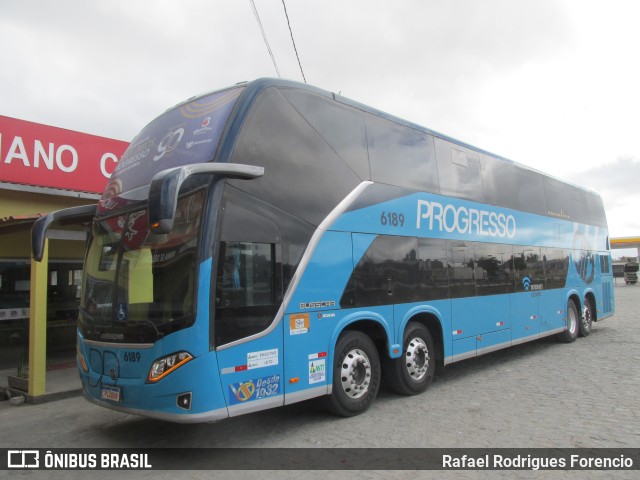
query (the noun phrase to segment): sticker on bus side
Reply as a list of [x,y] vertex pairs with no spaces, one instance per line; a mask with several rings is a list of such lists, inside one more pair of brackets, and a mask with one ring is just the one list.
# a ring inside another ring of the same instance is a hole
[[309,384],[313,384],[327,381],[326,380],[325,358],[320,359],[309,361]]
[[272,397],[280,393],[280,374],[274,374],[274,375],[232,384],[229,385],[229,401],[230,405],[234,405],[250,401]]
[[290,335],[305,334],[309,332],[310,324],[310,317],[308,313],[302,314],[294,314],[290,315]]
[[278,365],[279,361],[278,350],[277,348],[275,349],[267,350],[256,352],[251,352],[247,354],[247,369],[253,369],[266,367]]

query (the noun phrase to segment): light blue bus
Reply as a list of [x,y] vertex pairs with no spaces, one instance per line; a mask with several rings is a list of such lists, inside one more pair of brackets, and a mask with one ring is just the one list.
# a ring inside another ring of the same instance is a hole
[[590,334],[592,323],[614,314],[613,282],[607,225],[599,195],[329,92],[288,81],[261,79],[190,99],[164,113],[142,130],[123,155],[98,204],[56,212],[38,221],[33,230],[34,258],[41,258],[46,229],[57,222],[84,222],[91,226],[84,268],[77,346],[78,367],[86,399],[110,409],[176,422],[205,422],[324,396],[331,411],[346,417],[362,413],[373,403],[383,379],[399,394],[416,395],[428,388],[437,367],[552,335],[565,343]]

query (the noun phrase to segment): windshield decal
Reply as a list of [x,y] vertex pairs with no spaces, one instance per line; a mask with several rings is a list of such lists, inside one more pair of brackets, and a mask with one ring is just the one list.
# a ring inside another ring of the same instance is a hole
[[104,212],[108,206],[114,207],[108,200],[113,197],[147,185],[155,174],[166,169],[191,164],[212,161],[228,118],[243,87],[211,94],[168,111],[146,126],[131,143],[116,166],[99,204],[99,214]]

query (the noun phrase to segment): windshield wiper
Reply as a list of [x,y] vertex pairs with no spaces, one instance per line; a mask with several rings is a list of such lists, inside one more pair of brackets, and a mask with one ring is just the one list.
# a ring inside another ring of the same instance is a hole
[[162,338],[165,334],[161,332],[160,331],[155,324],[155,323],[149,320],[129,320],[130,323],[141,326],[151,326],[155,332],[157,337],[158,338]]

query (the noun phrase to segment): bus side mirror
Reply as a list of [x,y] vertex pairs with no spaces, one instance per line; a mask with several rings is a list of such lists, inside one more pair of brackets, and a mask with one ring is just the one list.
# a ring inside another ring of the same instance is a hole
[[44,247],[47,231],[54,223],[75,224],[80,224],[90,222],[96,214],[96,204],[68,208],[53,212],[36,220],[32,228],[31,243],[32,255],[35,260],[41,262],[44,252]]
[[242,179],[253,179],[264,175],[264,167],[228,163],[201,163],[172,168],[159,172],[152,178],[149,190],[148,203],[149,229],[153,234],[165,234],[170,232],[173,226],[179,191],[181,186],[186,179],[192,175],[217,175],[223,177]]

